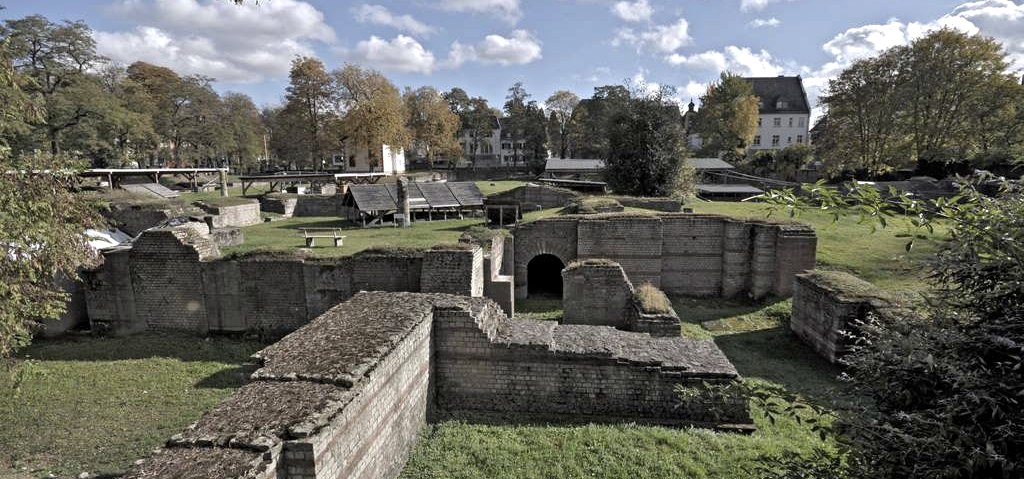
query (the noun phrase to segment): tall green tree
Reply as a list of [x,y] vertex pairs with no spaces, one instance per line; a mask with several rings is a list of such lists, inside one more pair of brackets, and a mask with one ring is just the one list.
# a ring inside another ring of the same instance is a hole
[[552,149],[561,158],[566,158],[569,153],[569,134],[572,115],[580,100],[576,94],[566,90],[559,90],[552,94],[545,102],[545,106],[550,115],[548,126],[548,132]]
[[263,153],[264,128],[260,112],[249,96],[239,93],[228,93],[222,97],[221,123],[224,128],[223,149],[232,164],[240,170],[247,172],[258,168],[256,161]]
[[411,145],[410,152],[422,152],[431,168],[435,159],[439,157],[455,158],[461,155],[462,150],[457,138],[461,124],[460,117],[451,110],[450,106],[443,96],[435,89],[431,87],[422,87],[415,90],[407,89],[403,97],[406,115],[406,126],[410,133],[411,139]]
[[664,90],[648,95],[641,94],[633,95],[624,108],[617,112],[610,123],[608,131],[609,151],[605,172],[606,180],[611,188],[619,193],[641,196],[669,196],[673,194],[687,153],[685,134],[679,107],[669,100],[670,93]]
[[569,136],[569,142],[572,154],[568,155],[577,158],[606,159],[609,154],[609,141],[608,132],[613,118],[627,107],[631,97],[630,91],[624,85],[608,85],[595,88],[592,98],[581,100],[574,109],[570,119]]
[[831,81],[821,103],[826,108],[830,139],[823,147],[821,157],[833,165],[833,170],[861,170],[870,173],[879,173],[906,166],[916,166],[920,173],[939,176],[987,163],[994,157],[1009,160],[1021,156],[1020,105],[1024,104],[1024,89],[1013,75],[1007,74],[1006,54],[1001,45],[992,39],[943,28],[918,39],[908,46],[895,47],[875,57],[857,62]]
[[470,161],[474,167],[484,144],[489,140],[497,126],[495,123],[498,113],[488,105],[487,100],[481,97],[477,97],[469,100],[468,109],[464,114],[462,127],[464,131],[468,133],[469,137]]
[[504,115],[502,133],[502,140],[510,140],[513,151],[513,166],[517,165],[523,157],[523,148],[526,138],[527,129],[531,127],[529,123],[532,119],[528,112],[528,105],[530,96],[522,82],[515,82],[509,89],[503,109]]
[[299,57],[293,60],[289,76],[290,83],[286,89],[285,106],[289,117],[299,121],[307,133],[303,142],[308,155],[304,162],[317,170],[324,164],[330,142],[327,137],[336,118],[334,108],[337,101],[337,89],[334,83],[334,78],[328,73],[320,60],[308,57]]
[[715,156],[720,152],[728,152],[741,155],[751,143],[757,131],[759,112],[758,99],[754,94],[752,86],[740,76],[723,71],[718,81],[712,83],[701,98],[702,106],[697,116],[696,129],[701,137],[703,144],[701,154]]
[[29,343],[34,325],[42,320],[58,318],[64,311],[68,296],[56,283],[59,278],[77,278],[77,268],[94,262],[83,233],[85,228],[100,223],[95,209],[69,188],[74,171],[82,164],[64,155],[38,154],[14,156],[7,140],[14,135],[28,131],[45,122],[48,116],[40,103],[35,102],[42,97],[28,94],[35,86],[35,79],[18,71],[12,59],[17,57],[9,38],[0,40],[0,205],[0,241],[5,253],[0,255],[0,319],[0,358],[7,358],[17,349]]

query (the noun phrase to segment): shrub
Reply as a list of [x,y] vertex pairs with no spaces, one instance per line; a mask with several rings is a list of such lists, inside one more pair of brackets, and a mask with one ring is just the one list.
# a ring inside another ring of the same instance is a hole
[[649,314],[670,314],[674,311],[671,302],[665,294],[665,293],[649,282],[645,282],[635,290],[635,298],[642,311]]

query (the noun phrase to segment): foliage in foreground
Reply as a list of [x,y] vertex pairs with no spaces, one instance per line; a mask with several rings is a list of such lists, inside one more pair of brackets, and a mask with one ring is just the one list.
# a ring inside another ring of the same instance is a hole
[[1024,246],[1024,192],[1019,185],[1004,183],[998,196],[986,196],[967,183],[956,198],[921,202],[894,193],[886,197],[853,186],[848,197],[818,184],[807,188],[808,197],[789,196],[793,191],[770,194],[768,200],[793,209],[812,207],[834,209],[838,217],[851,211],[865,221],[885,225],[887,217],[910,215],[914,226],[929,231],[938,217],[950,222],[951,242],[933,258],[931,279],[937,293],[925,316],[870,318],[851,333],[856,341],[845,361],[848,380],[856,394],[871,400],[864,406],[840,411],[840,441],[846,448],[853,475],[860,477],[901,477],[1000,478],[1020,477],[1024,470],[1024,410],[1020,402],[1024,394]]

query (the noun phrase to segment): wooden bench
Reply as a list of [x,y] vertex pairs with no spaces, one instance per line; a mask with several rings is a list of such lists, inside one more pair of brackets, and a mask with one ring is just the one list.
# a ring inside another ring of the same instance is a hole
[[337,228],[303,228],[301,231],[302,235],[305,239],[306,247],[311,247],[315,246],[315,238],[324,238],[333,239],[335,248],[343,245],[343,240],[346,236],[341,234],[342,230]]

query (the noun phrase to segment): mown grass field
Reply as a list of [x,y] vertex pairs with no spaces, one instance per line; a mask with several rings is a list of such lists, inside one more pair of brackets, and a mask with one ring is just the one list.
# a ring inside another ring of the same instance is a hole
[[[41,340],[21,354],[12,371],[24,379],[15,391],[11,377],[0,371],[0,477],[75,476],[81,472],[110,473],[121,471],[197,418],[245,382],[244,359],[261,347],[260,343],[226,338],[201,339],[184,335],[146,334],[116,339],[81,337],[59,340]],[[832,448],[831,438],[821,441],[808,425],[785,419],[770,423],[759,409],[752,410],[758,431],[750,435],[631,425],[493,425],[444,422],[427,428],[402,476],[406,478],[618,478],[747,477],[758,458],[790,451],[806,453],[819,446]],[[715,341],[748,380],[778,385],[822,406],[844,396],[837,369],[827,364],[791,335],[784,325],[790,309],[789,301],[750,302],[672,298],[675,309],[684,322],[683,334]],[[923,263],[938,244],[934,241],[921,241],[907,254],[899,222],[872,235],[869,228],[846,221],[834,225],[825,213],[809,213],[797,219],[811,223],[818,230],[818,267],[848,271],[888,288],[922,289]],[[344,247],[319,246],[311,250],[316,255],[347,255],[372,246],[425,246],[454,241],[468,228],[482,223],[482,219],[418,222],[408,229],[347,227],[334,218],[300,218],[266,223],[245,229],[246,245],[228,252],[259,249],[298,250],[305,246],[297,228],[343,226],[348,236]],[[764,218],[763,206],[746,203],[693,203],[695,211]],[[530,301],[519,304],[522,317],[553,320],[561,315],[559,301]],[[554,209],[528,213],[527,221],[558,214]]]
[[0,369],[0,477],[12,478],[45,477],[51,473],[59,477],[74,477],[83,472],[110,474],[120,472],[193,422],[247,381],[250,370],[244,366],[249,356],[263,347],[259,342],[225,338],[198,338],[193,335],[147,333],[123,338],[71,337],[65,339],[40,341],[23,351],[13,369]]

